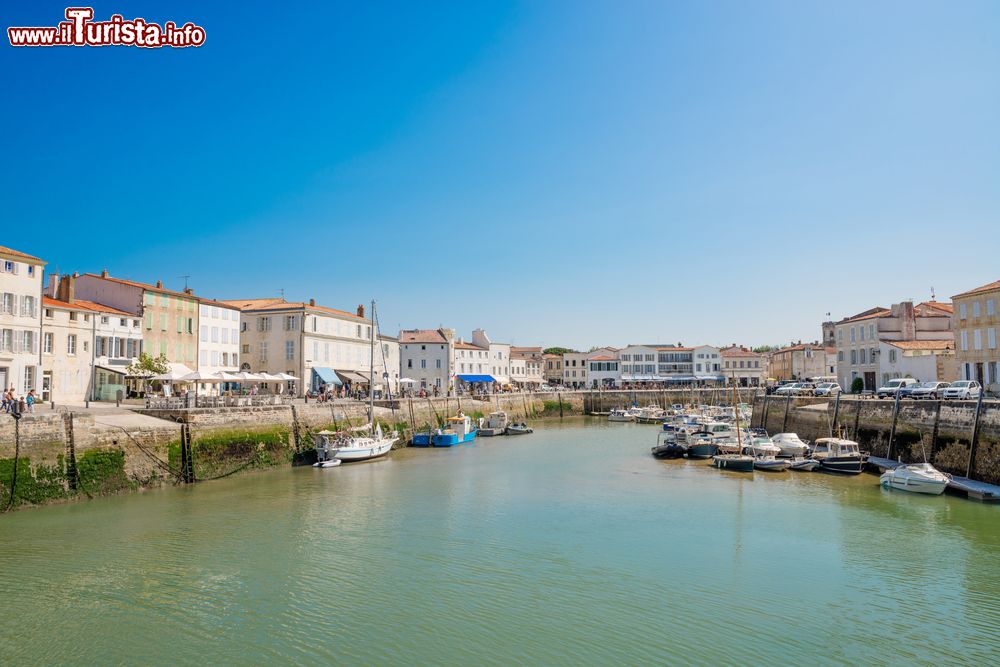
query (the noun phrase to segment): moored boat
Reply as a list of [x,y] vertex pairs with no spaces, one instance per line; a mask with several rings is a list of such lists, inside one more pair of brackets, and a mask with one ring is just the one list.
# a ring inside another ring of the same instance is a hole
[[[742,472],[753,472],[754,468],[755,457],[743,453],[743,443],[740,425],[740,418],[739,411],[735,411],[735,429],[737,449],[735,454],[718,454],[713,457],[713,464],[716,468]],[[736,396],[735,383],[733,389],[734,400]]]
[[485,419],[480,420],[480,426],[478,430],[478,435],[485,437],[504,435],[509,423],[509,418],[506,412],[502,411],[491,412]]
[[514,423],[507,426],[505,431],[506,435],[520,435],[533,433],[533,429],[523,422],[519,424]]
[[634,422],[636,416],[625,410],[619,409],[613,409],[608,415],[608,422]]
[[789,460],[789,470],[802,471],[806,472],[815,470],[819,465],[819,461],[811,458],[797,457]]
[[949,476],[933,467],[928,463],[914,463],[912,464],[903,464],[882,474],[880,478],[881,485],[886,488],[933,495],[939,495],[944,492],[950,480]]
[[661,431],[657,436],[656,445],[651,448],[651,452],[654,457],[660,459],[667,459],[682,458],[687,451],[686,447],[678,443],[673,432],[665,431]]
[[798,435],[794,433],[780,433],[771,437],[771,442],[780,449],[778,456],[791,457],[802,457],[808,450],[808,443],[800,439]]
[[754,468],[759,470],[771,472],[780,472],[790,469],[791,463],[786,459],[777,459],[772,455],[756,457],[754,461]]
[[709,459],[719,453],[719,447],[715,440],[700,433],[694,434],[688,434],[686,441],[688,458],[697,459]]
[[472,425],[470,417],[461,413],[455,417],[448,418],[446,428],[438,429],[431,435],[431,445],[435,447],[449,447],[465,443],[474,441],[477,433],[476,429]]
[[814,443],[814,447],[811,451],[812,458],[816,459],[819,463],[819,467],[823,470],[843,474],[859,474],[863,471],[867,456],[861,453],[857,442],[839,438],[820,438]]

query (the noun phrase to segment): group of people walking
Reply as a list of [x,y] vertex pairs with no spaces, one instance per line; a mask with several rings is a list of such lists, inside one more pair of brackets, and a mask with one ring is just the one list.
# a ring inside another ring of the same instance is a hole
[[10,414],[15,413],[34,413],[34,406],[38,401],[37,396],[34,389],[30,390],[27,395],[18,397],[15,392],[15,388],[12,386],[3,392],[0,402],[0,411]]

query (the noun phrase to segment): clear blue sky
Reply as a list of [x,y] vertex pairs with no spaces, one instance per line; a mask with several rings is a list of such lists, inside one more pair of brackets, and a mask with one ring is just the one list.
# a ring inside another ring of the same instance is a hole
[[[42,256],[63,271],[97,271],[181,287],[186,273],[198,293],[219,299],[285,295],[347,309],[376,297],[384,328],[451,326],[466,334],[482,325],[495,340],[576,347],[656,341],[760,344],[818,337],[820,321],[911,297],[946,296],[1000,278],[1000,8],[997,2],[678,2],[232,3],[116,3],[96,4],[98,19],[115,12],[156,22],[189,20],[207,28],[206,46],[186,50],[118,48],[0,49],[3,138],[0,180],[0,243]],[[4,25],[56,25],[66,5],[42,1],[3,7]]]

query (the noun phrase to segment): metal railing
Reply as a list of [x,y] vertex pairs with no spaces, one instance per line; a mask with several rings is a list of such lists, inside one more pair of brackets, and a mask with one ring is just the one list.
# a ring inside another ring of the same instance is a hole
[[172,410],[200,408],[250,407],[263,406],[274,406],[287,404],[292,401],[292,397],[272,394],[261,394],[257,395],[235,396],[195,396],[147,397],[145,405],[146,409],[161,409]]

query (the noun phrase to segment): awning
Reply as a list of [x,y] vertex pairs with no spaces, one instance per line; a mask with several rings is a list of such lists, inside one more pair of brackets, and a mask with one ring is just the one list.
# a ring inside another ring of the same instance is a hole
[[340,385],[343,384],[333,369],[325,367],[313,367],[312,371],[323,383],[328,384]]
[[336,369],[335,372],[343,382],[358,383],[368,384],[368,378],[354,371]]
[[715,375],[700,375],[695,377],[697,380],[706,381],[716,381],[725,380],[725,376]]
[[[120,367],[116,368],[100,364],[96,364],[96,368],[106,371],[119,375],[126,375],[127,369],[126,367]],[[144,377],[146,376],[139,375],[134,377]]]
[[497,381],[491,375],[467,375],[461,374],[456,376],[465,383],[493,383]]
[[696,378],[693,376],[675,376],[671,377],[667,377],[668,381],[677,382],[688,382],[695,381]]

